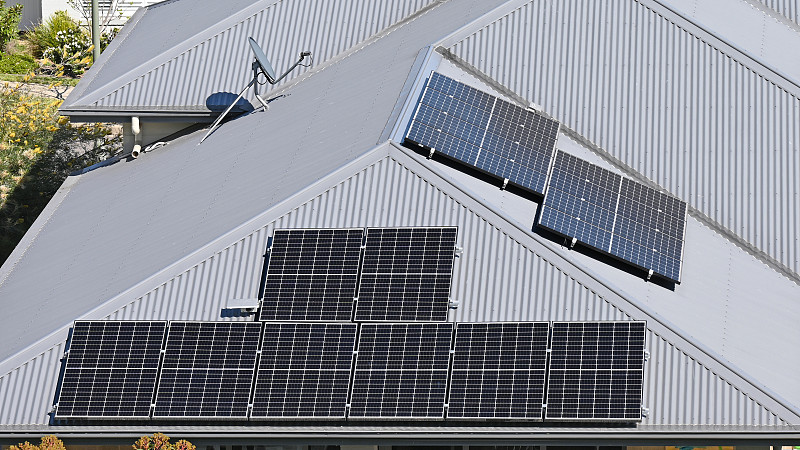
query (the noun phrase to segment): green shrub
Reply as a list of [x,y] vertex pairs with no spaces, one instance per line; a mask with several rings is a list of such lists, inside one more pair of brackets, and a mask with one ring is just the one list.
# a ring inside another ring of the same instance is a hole
[[18,35],[19,24],[20,22],[23,5],[19,4],[9,7],[5,7],[5,0],[0,0],[0,51],[4,49],[7,43],[12,39]]
[[32,45],[32,50],[35,57],[39,58],[43,57],[48,49],[67,47],[68,52],[73,52],[89,46],[90,40],[76,21],[70,17],[66,11],[57,11],[46,20],[27,33],[26,38]]
[[32,57],[21,55],[0,54],[0,73],[13,74],[26,74],[31,72],[39,66]]

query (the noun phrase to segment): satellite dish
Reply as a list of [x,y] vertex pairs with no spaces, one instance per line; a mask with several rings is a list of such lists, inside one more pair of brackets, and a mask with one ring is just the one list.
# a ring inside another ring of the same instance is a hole
[[[241,91],[233,102],[214,122],[205,136],[201,139],[200,144],[212,133],[224,118],[243,96],[246,90],[257,83],[259,78],[259,74],[263,74],[267,82],[273,85],[276,84],[284,78],[299,65],[307,57],[311,56],[311,51],[304,51],[300,53],[299,60],[292,65],[286,72],[279,77],[277,77],[267,57],[261,48],[252,37],[248,37],[248,41],[255,58],[252,64],[253,78]],[[268,103],[258,94],[257,87],[254,94],[264,108],[268,110]],[[305,67],[311,66],[309,62]]]
[[276,75],[267,57],[264,53],[260,47],[252,37],[249,37],[248,40],[252,50],[255,56],[256,61],[259,65],[261,69],[264,73],[270,83],[274,84],[276,79]]

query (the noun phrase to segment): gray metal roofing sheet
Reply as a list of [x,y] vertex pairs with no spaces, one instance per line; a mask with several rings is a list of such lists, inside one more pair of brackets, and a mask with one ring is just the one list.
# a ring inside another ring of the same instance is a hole
[[[458,225],[458,243],[465,250],[455,263],[453,297],[462,303],[449,316],[450,321],[545,320],[625,320],[644,318],[632,303],[604,295],[593,283],[576,279],[574,273],[565,272],[564,260],[523,232],[523,226],[512,226],[469,196],[470,187],[457,188],[424,167],[430,166],[386,144],[310,187],[296,198],[275,207],[206,246],[196,259],[185,260],[165,269],[166,280],[158,275],[144,281],[143,285],[108,302],[110,310],[90,312],[89,318],[119,320],[220,320],[221,309],[230,297],[255,295],[260,279],[250,274],[260,273],[267,239],[277,228],[300,228],[433,225]],[[652,412],[641,425],[673,426],[687,424],[759,426],[786,426],[780,415],[762,403],[770,400],[740,378],[723,376],[723,370],[691,346],[684,345],[650,317],[647,347],[651,357],[647,364],[644,403]],[[60,330],[49,348],[0,377],[0,403],[6,406],[0,413],[0,424],[45,424],[53,397],[68,327]],[[453,181],[472,181],[469,176],[460,174]]]
[[546,111],[635,170],[681,198],[795,273],[800,272],[800,208],[796,208],[800,192],[800,99],[635,0],[602,2],[571,0],[563,2],[529,2],[460,39],[451,48],[456,55],[531,102],[542,105]]
[[[193,25],[184,31],[180,21],[174,28],[163,24],[172,14],[185,15],[183,10],[167,13],[154,9],[131,23],[131,29],[125,38],[129,42],[159,41],[151,49],[149,45],[124,45],[124,49],[113,49],[102,70],[88,74],[80,93],[67,99],[62,109],[87,111],[110,110],[143,111],[168,107],[173,111],[218,110],[227,106],[252,77],[251,63],[254,59],[246,39],[251,36],[263,47],[279,75],[295,61],[302,50],[312,50],[313,65],[318,66],[384,29],[419,11],[434,0],[396,0],[376,2],[371,0],[351,0],[332,2],[304,0],[259,1],[251,5],[202,0],[202,4],[187,9],[202,11],[208,7],[221,10],[208,15],[226,19],[218,23],[204,23],[204,29]],[[304,68],[293,72],[275,87],[268,85],[259,88],[262,93],[283,85],[302,74]],[[257,105],[251,89],[245,98]]]
[[777,13],[785,17],[800,26],[800,2],[797,0],[756,0],[759,1],[773,10]]
[[346,56],[311,73],[265,111],[260,110],[225,124],[199,146],[200,133],[191,134],[133,161],[114,164],[68,180],[58,207],[35,223],[28,238],[0,270],[0,299],[8,325],[0,329],[0,361],[5,359],[147,277],[187,255],[269,207],[288,198],[317,179],[361,155],[376,144],[393,109],[420,48],[496,6],[490,1],[467,0],[442,3],[402,25],[401,32],[386,32],[352,49]]

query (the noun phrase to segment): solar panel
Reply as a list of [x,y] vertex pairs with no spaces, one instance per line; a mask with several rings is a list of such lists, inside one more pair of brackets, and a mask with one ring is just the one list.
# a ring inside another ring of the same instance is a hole
[[571,420],[637,421],[641,420],[645,334],[646,327],[645,322],[596,322],[592,323],[570,322],[557,322],[552,325],[551,357],[548,375],[546,419]]
[[554,152],[559,128],[558,122],[503,100],[437,73],[433,72],[427,83],[405,137],[406,141],[434,149],[438,152],[539,194],[544,194],[548,168]]
[[544,391],[549,324],[545,322],[510,323],[460,323],[456,325],[455,345],[448,403],[447,418],[514,419],[541,420]]
[[166,328],[166,322],[76,321],[74,326],[55,415],[56,419],[73,418],[148,418],[155,388],[162,344]]
[[446,321],[449,306],[449,297],[457,232],[456,227],[421,227],[417,228],[368,228],[355,317],[357,321]]
[[251,418],[345,418],[347,399],[358,324],[288,323],[266,323],[262,342],[261,355],[256,381]]
[[683,248],[683,241],[685,229],[686,203],[631,180],[623,179],[615,228],[615,237],[610,248],[610,253],[632,262],[641,267],[651,269],[671,280],[679,281]]
[[443,418],[453,324],[449,323],[362,324],[352,390],[349,418],[406,418],[410,419]]
[[243,418],[247,416],[251,387],[254,376],[256,355],[259,345],[261,322],[171,322],[168,331],[164,359],[157,392],[153,417],[188,418]]
[[364,229],[306,229],[278,230],[274,232],[259,319],[295,321],[303,320],[326,321],[350,321],[352,316],[353,300],[356,294],[360,256]]
[[556,156],[547,192],[540,213],[539,224],[544,228],[575,239],[580,242],[660,275],[660,276],[679,283],[685,230],[686,203],[677,199],[566,153],[559,151]]

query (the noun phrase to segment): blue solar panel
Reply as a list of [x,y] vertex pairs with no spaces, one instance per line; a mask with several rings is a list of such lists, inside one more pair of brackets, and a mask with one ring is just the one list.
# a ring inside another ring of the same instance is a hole
[[548,376],[546,419],[570,420],[641,421],[641,410],[645,337],[646,327],[645,322],[626,322],[556,322],[552,324],[551,352]]
[[456,329],[454,353],[447,418],[494,419],[516,419],[539,420],[542,416],[549,324],[545,322],[530,323],[459,323]]
[[547,171],[554,151],[559,128],[557,122],[434,72],[429,79],[405,138],[409,142],[431,148],[447,156],[540,194],[544,192]]
[[544,228],[575,239],[582,243],[654,272],[667,279],[679,282],[683,247],[683,238],[685,227],[686,203],[568,154],[559,151],[556,155],[546,196],[541,207],[539,223]]

